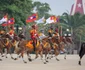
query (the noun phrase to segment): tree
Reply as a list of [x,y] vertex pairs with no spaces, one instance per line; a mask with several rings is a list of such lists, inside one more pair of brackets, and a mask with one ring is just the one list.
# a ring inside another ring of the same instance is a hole
[[2,16],[6,13],[10,14],[9,15],[9,17],[14,17],[16,22],[15,24],[21,25],[25,24],[26,17],[31,14],[32,9],[33,5],[32,4],[32,0],[0,0],[0,14],[4,14]]
[[[74,15],[70,15],[67,13],[63,13],[62,17],[63,16],[64,17],[60,19],[61,22],[69,26],[67,27],[72,29],[72,34],[74,35],[72,35],[74,42],[78,44],[80,40],[80,36],[81,36],[85,37],[85,36],[83,36],[85,28],[85,22],[84,18],[85,20],[85,15],[81,15],[80,13],[75,13]],[[84,25],[84,26],[83,27],[83,25]]]
[[50,16],[49,12],[51,9],[48,3],[42,3],[38,1],[37,1],[33,3],[33,8],[37,8],[35,9],[38,13],[39,17],[40,18],[44,16],[47,18],[49,16]]

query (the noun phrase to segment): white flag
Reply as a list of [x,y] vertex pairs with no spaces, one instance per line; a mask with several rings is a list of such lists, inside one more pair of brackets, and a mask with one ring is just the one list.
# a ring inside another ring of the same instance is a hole
[[46,21],[46,24],[55,23],[56,21],[56,17],[54,16],[49,17]]
[[40,19],[35,21],[37,24],[42,23],[46,22],[45,21],[45,18],[43,17]]
[[7,22],[7,16],[5,16],[0,20],[0,24]]

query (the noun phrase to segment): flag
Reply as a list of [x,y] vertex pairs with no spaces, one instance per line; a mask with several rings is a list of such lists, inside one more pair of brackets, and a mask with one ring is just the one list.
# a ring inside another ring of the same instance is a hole
[[40,19],[35,21],[37,24],[42,23],[46,22],[45,21],[45,18],[44,17],[40,18]]
[[0,20],[0,24],[7,22],[8,18],[8,15],[6,15]]
[[8,20],[8,22],[2,24],[2,26],[6,26],[14,24],[15,21],[14,18],[10,18],[12,19]]
[[56,16],[56,23],[58,23],[60,19],[59,15],[57,18]]
[[31,16],[30,16],[26,19],[26,23],[33,22],[36,20],[37,20],[38,16],[36,12],[35,14],[34,14]]
[[46,24],[55,23],[56,21],[56,16],[52,16],[50,17],[46,20]]

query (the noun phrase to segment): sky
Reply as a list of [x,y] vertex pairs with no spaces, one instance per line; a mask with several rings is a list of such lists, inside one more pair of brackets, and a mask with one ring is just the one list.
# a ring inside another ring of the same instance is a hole
[[61,15],[65,12],[70,13],[71,7],[73,3],[74,5],[75,1],[76,0],[32,0],[35,1],[40,1],[41,3],[45,3],[45,2],[49,4],[51,9],[50,13],[54,14],[52,15],[58,15],[56,16]]

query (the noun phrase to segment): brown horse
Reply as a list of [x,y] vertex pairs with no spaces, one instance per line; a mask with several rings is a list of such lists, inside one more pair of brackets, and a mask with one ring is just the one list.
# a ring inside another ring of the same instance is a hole
[[[66,52],[64,49],[66,42],[65,38],[63,37],[53,36],[53,37],[49,39],[49,40],[52,45],[52,47],[54,51],[56,59],[57,60],[59,61],[59,59],[57,59],[57,57],[60,53],[60,51],[63,51],[65,54]],[[64,58],[66,59],[66,54]],[[53,57],[52,55],[51,57]]]
[[[3,54],[3,49],[5,46],[2,38],[0,38],[0,52],[2,56]],[[1,59],[0,59],[1,62],[3,60]]]
[[47,58],[48,60],[48,55],[51,51],[51,45],[50,45],[48,37],[46,37],[42,39],[41,42],[41,43],[43,47],[43,52],[45,55],[44,65],[45,64],[47,63],[45,62],[48,62]]
[[37,40],[36,49],[34,52],[34,50],[33,41],[31,40],[26,40],[20,39],[19,43],[18,44],[18,50],[15,52],[20,56],[16,56],[18,57],[14,59],[16,60],[21,56],[25,64],[26,63],[28,62],[26,61],[25,61],[23,57],[24,57],[24,53],[26,53],[28,57],[28,60],[31,61],[32,61],[31,56],[30,58],[30,53],[35,52],[35,53],[36,55],[35,60],[38,56],[39,53],[42,59],[42,54],[43,56],[42,52],[43,50],[41,45],[39,41],[40,40]]
[[[1,45],[5,46],[1,48],[3,49],[1,50],[4,50],[3,54],[5,51],[5,57],[7,58],[7,54],[10,54],[12,59],[13,59],[12,53],[14,53],[16,46],[15,48],[16,44],[15,42],[17,41],[15,39],[11,39],[9,35],[7,34],[3,34],[0,41],[1,41]],[[2,55],[3,56],[4,58],[4,55]]]
[[14,53],[15,49],[15,40],[9,40],[11,39],[7,36],[9,35],[4,35],[3,39],[4,37],[3,44],[6,46],[4,48],[6,49],[5,54],[5,55],[7,59],[7,54],[10,54],[11,56],[12,59],[13,57],[12,58],[12,53]]
[[[41,40],[43,47],[43,51],[45,55],[45,62],[44,63],[48,62],[48,60],[47,59],[52,57],[54,56],[49,57],[49,54],[52,54],[53,56],[52,50],[53,50],[56,57],[59,53],[59,49],[61,49],[57,46],[59,45],[59,40],[55,38],[58,38],[55,36],[51,37],[53,38],[46,37]],[[59,60],[59,59],[56,58],[56,60],[60,61]]]

